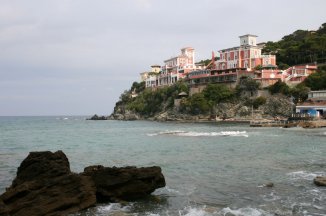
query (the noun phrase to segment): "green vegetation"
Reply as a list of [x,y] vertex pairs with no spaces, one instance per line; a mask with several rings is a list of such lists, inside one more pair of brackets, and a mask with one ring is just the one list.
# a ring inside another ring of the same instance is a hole
[[269,90],[271,94],[282,94],[289,97],[292,97],[294,103],[297,104],[298,102],[302,102],[307,99],[308,95],[308,92],[311,90],[303,83],[299,84],[293,87],[290,87],[285,83],[279,80],[279,81],[269,87]]
[[[201,114],[206,115],[215,115],[219,104],[227,102],[236,103],[243,100],[244,105],[255,108],[256,109],[267,102],[265,97],[253,97],[256,92],[260,87],[259,83],[249,77],[242,77],[240,82],[235,89],[231,89],[223,84],[208,84],[206,88],[202,92],[193,94],[191,96],[183,97],[178,96],[182,92],[186,92],[189,96],[189,87],[185,82],[180,81],[173,85],[157,89],[145,88],[145,84],[134,82],[130,90],[126,91],[120,96],[120,100],[116,104],[115,111],[120,110],[119,112],[130,111],[134,112],[143,117],[152,117],[161,112],[174,109],[174,100],[178,98],[180,99],[180,105],[178,111],[180,113],[193,115],[197,115]],[[136,92],[138,97],[132,97],[132,92]],[[275,90],[275,93],[283,93],[279,90]],[[277,85],[273,88],[278,89]]]
[[281,41],[275,42],[268,41],[262,52],[268,54],[275,54],[280,69],[286,69],[289,65],[293,65],[311,63],[326,63],[326,22],[316,31],[298,30],[291,34],[283,37]]
[[251,94],[251,95],[260,88],[260,83],[256,82],[256,81],[249,77],[241,77],[240,80],[239,84],[236,87],[236,91],[237,95],[239,95],[243,92],[250,92]]
[[200,93],[196,93],[192,95],[192,96],[182,100],[181,103],[180,111],[184,113],[195,114],[205,114],[214,113],[215,108],[218,103],[224,101],[226,101],[230,99],[234,96],[234,92],[229,88],[226,86],[222,84],[208,84],[206,88]]
[[312,90],[325,90],[326,88],[326,66],[322,67],[320,67],[318,71],[316,73],[312,74],[304,80],[303,84],[308,87]]
[[279,94],[289,95],[290,93],[290,88],[286,83],[281,81],[282,80],[278,80],[277,82],[272,85],[268,88],[271,94],[276,94],[281,93]]
[[249,107],[253,107],[254,109],[258,109],[258,108],[266,103],[267,99],[265,97],[261,96],[254,98],[253,99],[249,98],[246,100],[245,105]]
[[[125,92],[120,96],[120,100],[116,104],[116,108],[122,106],[126,110],[130,110],[140,114],[143,116],[152,116],[161,111],[172,107],[174,103],[174,99],[178,96],[179,93],[184,92],[188,93],[189,91],[188,86],[184,82],[180,81],[174,85],[169,87],[160,88],[154,91],[149,88],[145,89],[144,83],[140,83],[134,82],[130,90]],[[138,94],[138,96],[134,98],[131,97],[131,93],[135,90]]]
[[133,90],[137,93],[139,93],[145,90],[145,82],[139,82],[141,83],[135,82],[132,84],[131,90],[133,91]]
[[[202,93],[197,93],[193,95],[192,95],[189,99],[183,100],[182,106],[184,107],[180,108],[187,113],[188,112],[192,114],[207,114],[210,108],[208,102]],[[188,106],[188,110],[187,108],[186,106]]]

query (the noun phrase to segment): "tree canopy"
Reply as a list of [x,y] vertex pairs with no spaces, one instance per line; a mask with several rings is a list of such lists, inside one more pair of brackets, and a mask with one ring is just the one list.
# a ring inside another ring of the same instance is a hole
[[304,85],[308,87],[312,90],[325,90],[326,88],[326,67],[321,67],[316,73],[312,74],[305,79],[303,83]]
[[275,54],[278,64],[279,68],[284,69],[289,65],[293,65],[311,63],[317,62],[318,63],[326,63],[326,22],[316,31],[298,30],[289,35],[284,36],[281,41],[275,42],[268,41],[262,52],[268,54]]

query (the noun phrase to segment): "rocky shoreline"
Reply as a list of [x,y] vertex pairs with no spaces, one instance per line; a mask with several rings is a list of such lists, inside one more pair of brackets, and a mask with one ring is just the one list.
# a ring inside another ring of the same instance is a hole
[[[282,127],[286,128],[295,127],[300,127],[308,129],[326,127],[326,120],[297,121],[289,121],[288,123],[286,118],[279,119],[275,121],[274,117],[267,116],[263,117],[255,115],[253,120],[250,115],[242,118],[237,117],[229,118],[224,119],[217,116],[203,115],[193,115],[183,114],[172,112],[167,111],[158,114],[153,117],[142,117],[135,113],[129,112],[126,114],[114,113],[109,116],[102,116],[98,117],[95,115],[88,120],[112,120],[127,121],[144,120],[148,121],[169,122],[192,123],[201,123],[218,122],[241,123],[248,123],[252,127]],[[93,117],[96,116],[96,118]]]
[[99,202],[116,202],[132,200],[147,196],[156,189],[165,186],[165,180],[160,167],[144,167],[140,168],[134,167],[124,167],[120,168],[114,167],[105,167],[101,165],[90,166],[85,168],[83,172],[78,174],[71,172],[68,159],[62,151],[52,152],[47,151],[45,152],[30,152],[28,156],[23,161],[17,171],[17,175],[12,184],[0,197],[0,216],[51,215],[67,215],[93,206]]
[[[258,120],[272,120],[276,117],[283,119],[292,114],[292,106],[288,98],[281,95],[276,95],[267,97],[267,102],[257,108],[248,105],[248,99],[231,100],[231,101],[218,103],[214,108],[205,114],[195,114],[181,109],[176,102],[172,108],[163,103],[161,111],[145,115],[129,108],[127,104],[122,102],[117,103],[112,114],[104,119],[113,120],[123,120],[127,121],[138,120],[165,121],[188,122],[230,121],[237,122],[249,122],[253,119]],[[99,120],[103,119],[98,119],[99,117],[95,115],[90,119]]]

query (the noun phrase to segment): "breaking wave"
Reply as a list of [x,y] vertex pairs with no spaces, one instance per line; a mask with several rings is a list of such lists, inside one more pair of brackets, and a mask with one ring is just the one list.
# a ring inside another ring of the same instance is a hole
[[271,216],[274,214],[271,214],[260,209],[251,208],[247,207],[248,208],[242,208],[233,210],[228,207],[223,209],[222,209],[221,213],[223,214],[221,215],[226,215],[243,216]]
[[245,131],[230,131],[212,132],[191,132],[181,131],[175,130],[177,131],[169,131],[161,132],[157,133],[147,134],[149,136],[168,135],[178,136],[189,137],[209,137],[226,136],[234,136],[249,137],[248,133]]
[[311,181],[312,180],[317,176],[321,175],[325,175],[325,173],[323,172],[318,172],[312,173],[304,171],[295,171],[297,172],[293,172],[286,174],[293,180],[307,180]]

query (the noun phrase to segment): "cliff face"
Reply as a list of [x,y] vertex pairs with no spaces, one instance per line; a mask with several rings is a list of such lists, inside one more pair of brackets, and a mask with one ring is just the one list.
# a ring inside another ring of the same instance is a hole
[[289,99],[282,95],[275,95],[266,97],[266,103],[256,108],[252,105],[248,105],[248,98],[244,98],[230,101],[222,102],[218,103],[212,110],[206,113],[196,114],[192,114],[182,111],[177,106],[168,107],[162,104],[163,109],[158,112],[151,115],[143,115],[135,110],[131,110],[127,109],[127,104],[117,103],[113,113],[110,115],[109,119],[116,120],[143,120],[166,121],[189,121],[193,122],[197,121],[218,120],[226,120],[230,119],[235,120],[246,120],[248,121],[252,119],[274,119],[275,117],[282,118],[286,118],[291,115],[292,111],[292,105]]

